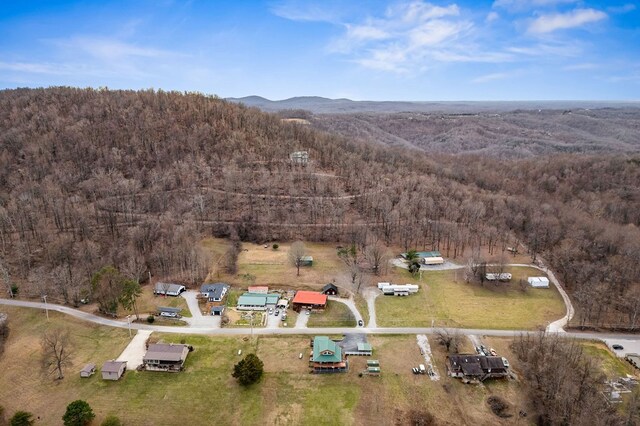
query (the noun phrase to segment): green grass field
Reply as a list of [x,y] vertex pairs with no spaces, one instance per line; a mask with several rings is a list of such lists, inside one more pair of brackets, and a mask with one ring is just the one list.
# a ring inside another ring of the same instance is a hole
[[406,297],[379,296],[376,301],[377,324],[381,326],[431,326],[431,320],[435,321],[436,326],[455,326],[469,328],[508,329],[536,329],[543,328],[550,322],[560,318],[565,314],[565,306],[555,286],[548,289],[533,289],[529,287],[523,292],[517,283],[520,278],[528,276],[541,276],[540,271],[530,268],[513,267],[506,270],[514,275],[511,283],[486,283],[482,286],[463,283],[463,271],[436,271],[423,273],[422,281],[412,277],[407,271],[396,268],[396,272],[403,282],[412,282],[419,283],[421,287],[417,294]]
[[[382,377],[359,377],[358,373],[365,368],[366,358],[356,357],[350,360],[351,369],[347,374],[309,375],[308,356],[310,352],[308,336],[244,337],[217,337],[182,335],[152,335],[166,342],[184,342],[194,346],[181,373],[168,373],[128,371],[119,382],[103,381],[99,372],[89,379],[80,379],[78,372],[85,363],[91,361],[101,365],[105,360],[116,358],[128,342],[128,331],[96,326],[51,312],[51,321],[47,324],[42,311],[24,309],[2,309],[10,314],[10,337],[0,363],[3,372],[0,376],[0,402],[9,418],[16,410],[28,410],[41,419],[36,424],[59,425],[67,404],[76,399],[86,399],[96,414],[95,424],[99,424],[108,414],[115,414],[127,425],[208,425],[214,422],[221,425],[329,425],[404,424],[407,411],[428,409],[442,422],[488,424],[488,411],[481,397],[470,398],[478,391],[446,378],[456,389],[450,396],[440,382],[432,382],[426,378],[413,376],[408,367],[419,362],[421,358],[414,336],[371,336],[375,357],[380,360],[383,370]],[[60,381],[44,376],[39,369],[41,332],[47,327],[65,325],[72,331],[74,356],[72,365],[66,369],[66,377]],[[260,383],[246,388],[241,388],[231,376],[233,365],[239,361],[238,350],[245,354],[255,351],[265,364],[265,374]],[[518,384],[508,384],[508,392],[518,392]],[[444,363],[444,355],[437,352],[437,363]]]
[[322,312],[313,312],[310,316],[307,326],[311,328],[316,327],[356,327],[356,322],[352,312],[345,304],[334,301],[328,301],[326,309]]

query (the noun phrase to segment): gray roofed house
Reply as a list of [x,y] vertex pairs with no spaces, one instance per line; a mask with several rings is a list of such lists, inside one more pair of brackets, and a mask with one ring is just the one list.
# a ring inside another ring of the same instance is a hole
[[179,296],[182,292],[186,291],[186,287],[184,285],[169,283],[159,282],[155,284],[154,290],[154,294],[158,295]]
[[158,307],[158,312],[162,313],[163,312],[168,313],[179,314],[182,310],[181,308],[169,307]]
[[206,283],[201,286],[200,290],[202,297],[206,297],[209,302],[221,302],[229,289],[229,285],[222,283]]
[[126,369],[126,361],[106,361],[103,365],[101,371],[103,380],[118,380],[124,373]]
[[94,363],[87,363],[83,368],[80,373],[81,377],[85,378],[89,377],[95,373],[96,369],[96,364]]
[[165,371],[176,372],[182,370],[184,363],[189,352],[189,346],[182,344],[150,344],[143,358],[143,363],[146,369],[150,371]]

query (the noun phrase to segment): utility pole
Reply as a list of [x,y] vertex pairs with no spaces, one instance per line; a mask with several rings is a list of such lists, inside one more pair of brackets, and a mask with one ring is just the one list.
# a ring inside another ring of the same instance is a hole
[[130,338],[132,337],[131,326],[131,315],[127,315],[127,321],[129,334]]
[[45,309],[47,320],[48,322],[49,320],[48,307],[46,297],[47,299],[47,295],[43,295],[42,297],[44,300]]

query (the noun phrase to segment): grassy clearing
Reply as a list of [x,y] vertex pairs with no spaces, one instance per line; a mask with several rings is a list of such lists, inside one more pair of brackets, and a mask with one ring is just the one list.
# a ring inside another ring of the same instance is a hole
[[395,270],[401,281],[418,282],[422,287],[417,294],[405,297],[379,296],[376,301],[377,323],[382,326],[430,326],[433,319],[437,325],[445,325],[472,328],[527,329],[542,329],[551,321],[561,318],[565,313],[565,306],[556,288],[544,289],[536,289],[528,288],[523,292],[517,283],[520,278],[530,276],[540,276],[541,272],[533,268],[515,267],[506,269],[514,275],[511,283],[487,284],[483,287],[464,283],[462,279],[463,271],[436,271],[423,273],[422,281],[412,277],[406,270]]
[[[46,321],[43,312],[23,309],[7,309],[10,315],[11,333],[6,352],[0,360],[3,373],[0,377],[0,399],[9,415],[20,409],[26,409],[41,417],[41,424],[58,424],[67,404],[76,399],[86,399],[96,413],[95,423],[99,424],[108,414],[116,414],[127,424],[143,425],[170,424],[208,425],[214,417],[217,424],[230,425],[325,425],[405,424],[408,410],[428,410],[443,424],[510,424],[493,417],[484,401],[489,394],[497,393],[506,398],[517,398],[519,387],[515,382],[502,383],[495,391],[484,387],[466,386],[444,376],[440,382],[432,382],[425,376],[414,376],[409,368],[420,363],[421,358],[414,336],[370,336],[374,348],[374,358],[380,360],[383,374],[379,377],[358,377],[368,358],[351,357],[351,371],[345,374],[327,375],[309,375],[307,360],[310,352],[308,336],[289,336],[245,338],[180,335],[153,335],[167,342],[185,342],[196,347],[186,361],[186,370],[180,374],[128,371],[119,382],[104,382],[99,375],[82,380],[77,373],[88,360],[100,364],[107,359],[116,357],[128,343],[128,331],[95,326],[52,313],[52,324],[65,324],[72,327],[77,355],[64,380],[54,381],[43,376],[39,369],[39,338]],[[239,348],[245,354],[255,350],[265,365],[265,375],[261,383],[242,389],[231,376],[233,366],[241,357],[237,355]],[[437,368],[443,373],[444,355],[432,340]]]
[[631,365],[622,358],[618,358],[613,354],[611,352],[605,344],[601,342],[584,342],[582,344],[584,351],[591,359],[595,360],[596,364],[608,378],[624,377],[628,374],[635,375],[635,370]]
[[[142,292],[137,301],[138,311],[141,318],[146,318],[147,315],[157,312],[158,307],[172,307],[181,308],[181,315],[184,317],[192,317],[186,302],[183,297],[163,296],[157,296],[153,294],[153,287],[149,285],[146,285],[142,287]],[[118,309],[118,316],[122,317],[132,313],[131,311],[126,311],[120,306]]]
[[284,289],[303,289],[318,290],[333,279],[339,279],[344,267],[337,254],[335,245],[323,243],[313,243],[305,242],[307,254],[314,257],[313,266],[300,268],[300,276],[297,276],[296,268],[289,263],[288,254],[291,243],[281,243],[278,250],[273,250],[270,243],[266,249],[263,245],[248,243],[242,243],[242,250],[238,259],[238,274],[231,276],[224,273],[218,258],[226,251],[229,243],[225,239],[208,238],[201,242],[202,247],[210,253],[213,259],[208,280],[226,281],[238,288],[245,289],[250,283],[242,276],[248,274],[255,277],[255,285],[267,285],[273,288]]
[[322,312],[313,312],[310,316],[307,326],[311,328],[316,327],[355,327],[356,325],[355,317],[351,311],[345,304],[334,301],[328,301],[326,309]]

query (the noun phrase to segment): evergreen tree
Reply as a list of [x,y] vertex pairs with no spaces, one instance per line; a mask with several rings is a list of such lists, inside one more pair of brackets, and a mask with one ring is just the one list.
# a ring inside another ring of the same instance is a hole
[[234,366],[234,371],[232,376],[237,379],[240,384],[244,386],[250,385],[259,381],[263,373],[263,362],[254,354],[248,354],[247,356]]
[[94,412],[86,401],[80,400],[76,400],[68,405],[65,413],[62,418],[65,426],[84,426],[88,424],[92,421],[95,416]]

